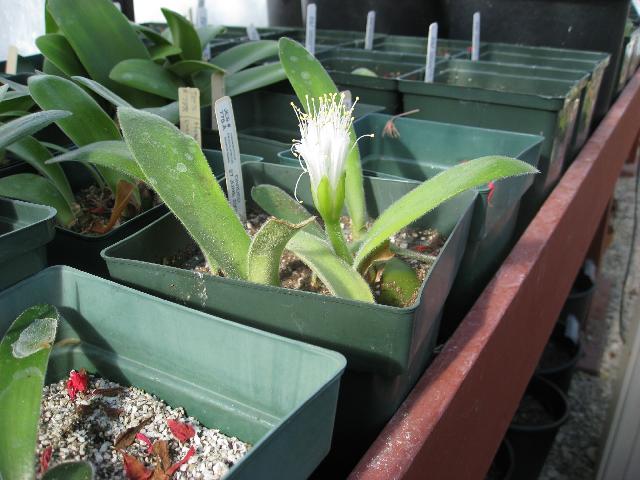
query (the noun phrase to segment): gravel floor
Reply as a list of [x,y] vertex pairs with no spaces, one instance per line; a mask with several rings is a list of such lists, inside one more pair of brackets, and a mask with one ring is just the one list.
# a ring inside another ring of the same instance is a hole
[[[576,373],[569,393],[571,412],[570,420],[560,430],[541,476],[541,480],[590,480],[596,477],[600,452],[606,439],[605,425],[611,406],[613,390],[618,372],[618,364],[624,346],[621,339],[619,326],[620,298],[623,286],[623,279],[629,257],[633,223],[635,192],[635,177],[619,179],[615,194],[617,205],[613,222],[615,231],[614,240],[604,256],[600,274],[606,275],[612,283],[606,318],[608,339],[598,377],[581,372]],[[623,322],[623,334],[632,315],[631,307],[633,298],[640,289],[640,256],[635,253],[625,291],[625,306]],[[640,251],[640,238],[636,238],[634,252]]]

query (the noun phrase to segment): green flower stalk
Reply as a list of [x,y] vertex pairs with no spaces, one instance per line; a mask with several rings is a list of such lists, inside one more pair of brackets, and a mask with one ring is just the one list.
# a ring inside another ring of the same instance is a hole
[[324,222],[326,231],[336,254],[350,264],[353,260],[342,231],[340,221],[345,199],[345,173],[347,156],[356,143],[351,143],[350,134],[353,122],[353,106],[349,107],[345,106],[343,93],[339,97],[336,93],[321,96],[317,99],[307,97],[307,114],[292,104],[298,119],[301,138],[293,142],[292,151],[299,159],[303,170],[309,174],[314,205]]

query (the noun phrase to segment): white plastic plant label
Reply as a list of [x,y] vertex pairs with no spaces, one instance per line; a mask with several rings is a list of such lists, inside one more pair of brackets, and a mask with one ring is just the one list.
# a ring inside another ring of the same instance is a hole
[[375,30],[375,24],[376,12],[372,10],[368,12],[367,17],[365,36],[365,41],[364,48],[367,50],[373,50],[373,42]]
[[200,28],[208,26],[208,13],[205,4],[204,0],[198,0],[198,6],[196,12],[196,27]]
[[17,73],[18,55],[18,48],[14,45],[9,45],[7,57],[5,65],[5,73],[10,75],[14,75]]
[[259,41],[261,38],[259,32],[258,32],[256,27],[252,24],[250,24],[246,29],[247,35],[250,41]]
[[241,168],[240,151],[231,98],[227,95],[215,101],[215,109],[224,164],[228,199],[230,204],[242,222],[246,222],[246,211],[242,173]]
[[345,106],[347,109],[351,109],[351,108],[353,104],[352,98],[352,94],[350,90],[344,90],[340,92],[342,96],[342,101]]
[[433,83],[434,79],[436,58],[437,51],[438,29],[438,23],[432,23],[429,28],[428,37],[427,52],[426,61],[425,74],[424,83]]
[[180,130],[184,133],[193,137],[201,147],[202,142],[201,137],[200,102],[200,96],[199,89],[188,87],[181,87],[179,90],[179,112]]
[[473,16],[472,44],[471,61],[478,61],[480,52],[480,40],[481,20],[481,16],[480,12],[475,12]]
[[223,73],[216,72],[211,75],[211,88],[212,110],[212,129],[217,131],[218,127],[217,119],[216,117],[215,102],[226,95],[225,86],[225,78]]
[[305,47],[310,54],[315,55],[316,39],[316,18],[317,8],[315,3],[307,5],[306,14],[306,26]]

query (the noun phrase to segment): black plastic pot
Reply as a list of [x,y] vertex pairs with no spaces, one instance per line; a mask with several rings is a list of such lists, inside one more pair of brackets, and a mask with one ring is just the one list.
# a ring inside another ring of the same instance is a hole
[[509,441],[505,438],[500,445],[487,474],[484,480],[508,480],[512,479],[516,461],[513,449]]
[[[524,400],[530,398],[533,403],[541,406],[548,419],[542,420],[533,420],[518,421],[518,412],[509,426],[507,437],[513,446],[515,458],[517,458],[512,478],[519,480],[533,480],[537,479],[558,431],[568,418],[569,410],[567,397],[558,387],[548,380],[536,375],[531,380],[526,390]],[[525,403],[521,402],[518,411],[522,413]]]
[[314,2],[317,6],[317,22],[318,28],[324,28],[354,30],[365,30],[367,11],[376,10],[376,32],[409,35],[425,35],[429,24],[436,19],[437,7],[434,2],[407,0],[396,0],[392,2],[385,0],[311,0],[307,2],[299,0],[267,0],[269,25],[302,26],[302,5]]
[[597,274],[595,266],[591,260],[587,260],[578,274],[563,308],[561,317],[565,317],[570,314],[574,315],[582,327],[586,324],[596,287],[596,282]]
[[555,328],[544,351],[537,368],[536,373],[541,376],[552,382],[566,394],[569,390],[572,379],[582,352],[580,338],[578,321],[575,316],[570,315],[563,321],[559,322]]
[[[602,86],[602,93],[596,106],[594,119],[596,123],[603,117],[610,105],[614,91],[616,74],[622,57],[622,49],[626,20],[629,9],[629,0],[439,0],[443,15],[439,18],[440,34],[445,37],[464,39],[470,38],[472,30],[472,16],[477,10],[482,14],[482,30],[481,37],[483,41],[515,43],[539,46],[548,46],[608,52],[612,55],[610,66],[605,73]],[[407,17],[411,23],[411,17]]]

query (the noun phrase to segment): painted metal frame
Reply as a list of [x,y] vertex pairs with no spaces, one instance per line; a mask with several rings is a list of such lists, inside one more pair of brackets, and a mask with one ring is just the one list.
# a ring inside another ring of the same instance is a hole
[[587,252],[599,252],[606,215],[619,173],[630,154],[635,154],[640,128],[640,70],[634,76],[519,240],[502,266],[452,337],[349,477],[353,480],[380,480],[424,478],[439,479],[483,479],[546,343],[580,266]]

